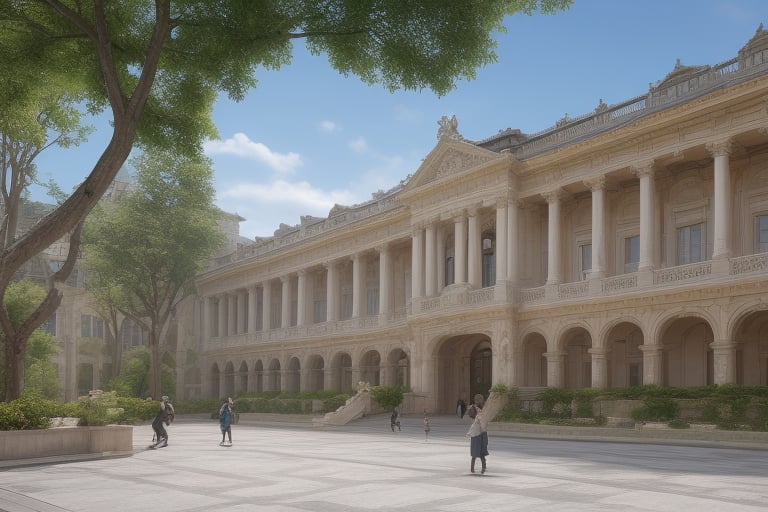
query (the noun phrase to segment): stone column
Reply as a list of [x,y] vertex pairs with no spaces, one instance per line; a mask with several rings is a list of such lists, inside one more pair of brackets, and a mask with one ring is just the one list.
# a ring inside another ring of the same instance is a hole
[[468,277],[468,281],[472,288],[482,288],[482,253],[479,212],[475,209],[468,211],[468,254],[467,259]]
[[425,294],[428,298],[437,294],[437,261],[436,238],[436,222],[432,221],[426,224],[425,237],[426,237],[425,252],[425,283],[426,289]]
[[241,334],[246,332],[247,327],[246,308],[246,302],[247,292],[242,290],[238,290],[236,298],[237,304],[237,334]]
[[605,176],[601,176],[595,179],[584,183],[591,188],[592,194],[592,237],[591,241],[592,247],[592,254],[590,278],[601,278],[605,276],[606,245],[605,240]]
[[256,332],[258,311],[258,290],[255,284],[248,287],[248,307],[247,330],[250,333]]
[[654,176],[653,161],[651,160],[642,163],[632,169],[634,173],[638,176],[640,184],[640,254],[638,270],[643,271],[651,270],[654,268],[655,240],[655,210],[654,206],[655,200],[655,183]]
[[205,343],[212,337],[212,327],[211,323],[212,317],[212,301],[210,297],[203,297],[202,300],[203,320],[202,333],[202,342]]
[[301,268],[298,272],[297,295],[297,326],[305,326],[307,322],[307,271]]
[[220,294],[218,297],[218,336],[223,337],[227,335],[227,294]]
[[446,258],[445,239],[445,235],[442,228],[438,225],[436,232],[437,241],[436,239],[437,265],[436,263],[437,271],[437,293],[439,294],[445,286],[445,262]]
[[547,386],[550,387],[560,388],[564,387],[564,372],[565,358],[566,354],[563,352],[547,352],[543,354],[547,361]]
[[645,345],[638,346],[643,354],[643,385],[663,385],[662,364],[663,350],[661,346],[655,345]]
[[365,290],[366,264],[365,255],[358,253],[352,256],[353,265],[352,278],[353,278],[352,291],[352,318],[358,318],[365,315]]
[[519,206],[517,200],[510,200],[507,208],[508,218],[507,223],[508,233],[507,238],[508,242],[507,263],[507,276],[509,281],[514,285],[518,283],[519,279],[518,261],[519,259],[519,237],[518,220]]
[[467,220],[465,212],[461,210],[454,219],[454,269],[455,283],[467,283]]
[[714,159],[714,209],[713,252],[712,259],[727,259],[732,255],[731,242],[732,209],[731,204],[731,181],[729,160],[732,149],[732,141],[729,139],[725,141],[706,145]]
[[271,306],[272,286],[271,281],[265,281],[262,286],[262,302],[263,306],[262,311],[262,330],[267,331],[271,329]]
[[608,349],[602,348],[591,348],[587,351],[591,356],[591,387],[604,389],[608,387]]
[[506,282],[508,278],[507,268],[508,260],[507,255],[508,247],[508,243],[507,239],[508,235],[508,210],[507,198],[497,200],[496,208],[496,252],[495,256],[496,264],[496,285],[500,285]]
[[338,320],[339,304],[339,288],[337,267],[335,262],[328,262],[326,265],[327,274],[326,283],[326,321],[333,322]]
[[291,313],[291,281],[290,276],[281,276],[280,278],[282,285],[281,308],[281,328],[284,329],[290,327]]
[[227,294],[227,336],[231,336],[237,334],[236,321],[236,304],[237,306],[236,297],[234,294]]
[[561,283],[561,270],[560,227],[560,202],[562,195],[561,189],[557,189],[549,193],[543,194],[548,203],[548,275],[546,285],[556,285]]
[[411,292],[412,298],[419,298],[424,296],[424,279],[423,262],[424,264],[423,247],[424,229],[420,227],[414,227],[412,235],[412,263],[411,268],[412,288]]
[[730,342],[729,340],[720,340],[709,345],[713,350],[714,376],[714,384],[718,385],[729,384],[737,384],[736,379],[736,351],[738,344]]
[[392,290],[392,281],[391,260],[390,249],[388,245],[383,245],[378,247],[379,257],[379,324],[387,324],[391,317],[393,301]]

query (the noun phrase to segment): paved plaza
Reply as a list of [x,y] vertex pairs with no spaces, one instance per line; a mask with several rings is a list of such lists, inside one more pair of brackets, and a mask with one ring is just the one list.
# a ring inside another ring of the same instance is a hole
[[452,417],[433,417],[429,440],[425,439],[420,416],[403,417],[403,432],[391,433],[387,416],[374,416],[344,427],[323,428],[268,427],[242,424],[233,426],[233,447],[219,447],[221,437],[216,421],[181,419],[170,427],[170,446],[157,450],[145,450],[153,435],[148,424],[134,428],[135,454],[125,457],[11,468],[0,471],[0,510],[5,512],[202,511],[275,511],[281,512],[400,511],[589,511],[765,511],[768,507],[768,451],[697,446],[550,440],[491,435],[487,475],[469,473],[469,441],[463,436],[470,422]]

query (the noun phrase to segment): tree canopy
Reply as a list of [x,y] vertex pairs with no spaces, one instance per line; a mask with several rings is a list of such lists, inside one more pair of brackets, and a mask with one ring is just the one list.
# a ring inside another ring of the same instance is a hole
[[[189,156],[200,153],[202,140],[217,135],[209,114],[220,91],[238,101],[256,84],[260,69],[277,69],[291,62],[293,40],[304,39],[311,52],[327,54],[330,65],[344,75],[355,74],[368,83],[382,83],[386,88],[431,89],[440,95],[449,92],[459,79],[473,79],[476,69],[496,60],[494,32],[503,31],[503,18],[514,13],[554,12],[570,5],[571,0],[257,0],[14,0],[0,3],[0,61],[9,72],[0,74],[0,131],[13,136],[34,126],[35,101],[43,90],[77,95],[90,112],[108,111],[112,117],[112,137],[94,167],[83,172],[84,180],[60,206],[0,252],[0,297],[16,271],[27,261],[71,231],[73,252],[78,248],[78,227],[108,188],[135,145],[158,148]],[[9,364],[19,365],[26,337],[56,309],[62,298],[55,285],[66,278],[69,266],[52,278],[43,306],[16,330],[0,306],[0,326],[11,344]],[[7,396],[19,396],[21,378]]]

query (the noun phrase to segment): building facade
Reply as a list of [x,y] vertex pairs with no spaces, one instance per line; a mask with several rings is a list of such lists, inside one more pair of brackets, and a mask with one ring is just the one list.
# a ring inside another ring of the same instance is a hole
[[178,381],[180,397],[221,397],[247,391],[352,390],[357,381],[410,387],[413,410],[452,412],[457,402],[500,383],[520,387],[609,388],[640,385],[689,386],[730,383],[768,385],[768,33],[761,26],[735,58],[719,65],[694,67],[679,64],[643,95],[610,107],[601,101],[593,112],[574,118],[564,117],[553,127],[533,135],[508,129],[480,142],[462,138],[455,117],[440,120],[437,143],[418,170],[391,191],[376,193],[370,202],[350,207],[335,206],[326,218],[304,217],[298,226],[283,226],[271,237],[257,240],[215,264],[197,279],[198,296],[180,307],[177,351],[198,354]]

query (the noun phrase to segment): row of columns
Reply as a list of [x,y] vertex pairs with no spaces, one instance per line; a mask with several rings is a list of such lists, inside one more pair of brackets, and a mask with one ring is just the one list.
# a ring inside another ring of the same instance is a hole
[[[281,276],[280,326],[272,326],[272,294],[274,280],[268,280],[233,293],[224,293],[214,297],[203,297],[203,330],[210,335],[219,337],[257,331],[259,297],[262,305],[261,330],[290,327],[292,322],[291,313],[293,298],[292,275]],[[387,322],[392,314],[394,303],[392,280],[392,250],[389,245],[383,245],[377,248],[379,256],[379,295],[378,314],[383,322]],[[366,274],[367,258],[362,252],[352,256],[352,318],[367,316]],[[338,261],[325,263],[326,279],[326,321],[337,321],[341,319],[341,300]],[[309,310],[310,300],[309,296],[310,290],[309,279],[312,273],[305,269],[297,271],[297,303],[296,325],[304,326],[310,323]],[[217,330],[213,332],[213,313],[216,300],[218,304]]]

